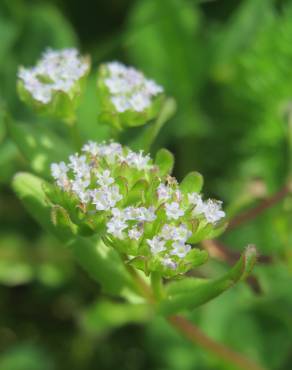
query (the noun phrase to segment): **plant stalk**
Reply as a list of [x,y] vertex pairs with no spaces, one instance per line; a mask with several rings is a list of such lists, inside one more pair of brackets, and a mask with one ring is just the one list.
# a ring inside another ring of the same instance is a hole
[[233,365],[237,368],[243,370],[264,370],[264,368],[242,355],[219,343],[215,341],[207,336],[198,328],[192,323],[191,323],[186,319],[182,317],[177,315],[173,315],[168,318],[169,323],[180,332],[188,339],[195,344],[200,346],[211,353],[215,355],[219,358]]

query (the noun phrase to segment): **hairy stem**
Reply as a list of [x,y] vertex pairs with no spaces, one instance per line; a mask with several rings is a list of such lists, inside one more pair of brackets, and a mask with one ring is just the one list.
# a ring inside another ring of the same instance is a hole
[[215,355],[219,358],[235,366],[239,369],[244,370],[264,370],[264,368],[249,359],[225,346],[215,341],[207,336],[198,328],[194,324],[190,322],[186,319],[177,315],[169,316],[168,320],[172,326],[180,332],[188,339],[192,342],[200,346],[211,353]]

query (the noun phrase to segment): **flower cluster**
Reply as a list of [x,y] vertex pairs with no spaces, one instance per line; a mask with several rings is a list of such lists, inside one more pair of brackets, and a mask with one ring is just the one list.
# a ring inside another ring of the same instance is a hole
[[108,76],[103,80],[109,92],[111,101],[117,111],[122,113],[128,110],[132,110],[138,112],[142,112],[151,105],[151,99],[157,95],[163,92],[163,88],[155,83],[153,80],[147,79],[145,77],[141,72],[132,67],[128,67],[118,62],[111,62],[106,65]]
[[[128,119],[118,123],[122,126],[135,126],[146,123],[150,119],[154,117],[159,109],[163,92],[163,88],[154,81],[145,77],[143,73],[132,67],[128,67],[118,62],[110,62],[101,66],[99,72],[98,85],[102,103],[102,110],[113,115],[124,116]],[[138,120],[141,116],[143,119]]]
[[93,142],[88,142],[82,149],[83,153],[71,155],[68,162],[55,163],[51,164],[51,173],[60,192],[66,193],[73,204],[72,209],[80,208],[82,215],[82,222],[86,221],[88,225],[100,232],[105,243],[112,246],[132,260],[135,265],[147,272],[156,271],[162,271],[165,276],[172,276],[185,272],[198,263],[199,248],[191,248],[191,243],[207,237],[201,230],[213,230],[220,226],[220,221],[226,215],[221,209],[221,202],[213,200],[204,201],[199,193],[184,191],[173,177],[161,174],[159,166],[153,162],[149,155],[142,152],[135,152],[114,142],[100,144]]
[[21,67],[19,70],[18,76],[23,85],[24,89],[37,101],[44,104],[51,102],[55,92],[61,91],[65,93],[69,93],[75,85],[89,70],[89,63],[84,59],[80,57],[77,50],[72,48],[58,51],[49,49],[44,52],[40,61],[33,68],[27,68]]

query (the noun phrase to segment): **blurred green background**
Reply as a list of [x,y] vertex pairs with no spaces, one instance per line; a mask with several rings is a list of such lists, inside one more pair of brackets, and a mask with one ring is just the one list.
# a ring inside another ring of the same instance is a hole
[[[33,65],[46,47],[58,48],[76,46],[84,53],[92,56],[93,70],[103,61],[118,60],[136,66],[165,87],[166,92],[178,101],[177,115],[163,128],[153,150],[163,146],[174,152],[176,157],[175,175],[180,179],[189,171],[195,169],[205,176],[205,194],[223,199],[229,216],[234,216],[281,189],[292,172],[291,126],[292,92],[292,1],[252,0],[237,1],[159,0],[42,0],[0,0],[0,104],[8,109],[13,116],[32,125],[49,124],[57,131],[59,122],[47,122],[34,116],[17,99],[15,84],[18,65]],[[0,370],[103,370],[120,368],[124,370],[189,370],[234,369],[213,356],[190,344],[159,318],[144,323],[144,317],[135,317],[119,305],[106,302],[98,287],[74,262],[70,253],[57,241],[44,233],[25,211],[10,189],[10,183],[14,173],[29,167],[7,135],[1,115],[0,125]],[[258,264],[255,273],[258,285],[256,291],[246,284],[241,284],[195,312],[190,316],[208,335],[257,361],[268,369],[291,370],[292,364],[292,196],[287,196],[254,220],[224,234],[220,240],[234,252],[242,250],[249,243],[255,243],[260,253],[272,261],[267,264]],[[94,96],[96,72],[89,81],[84,100],[79,110],[79,127],[84,139],[100,140],[108,137],[107,129],[97,124],[97,108]],[[228,268],[225,263],[212,259],[200,273],[204,276],[215,276]]]

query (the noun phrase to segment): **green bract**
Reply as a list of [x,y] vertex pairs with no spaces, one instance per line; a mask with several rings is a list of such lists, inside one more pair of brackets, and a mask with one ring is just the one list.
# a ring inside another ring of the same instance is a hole
[[19,68],[17,87],[20,99],[37,111],[37,112],[60,118],[68,123],[72,123],[75,119],[75,112],[84,88],[85,81],[90,69],[89,59],[80,57],[77,50],[73,49],[65,49],[59,51],[47,50],[35,67],[29,68]]
[[100,66],[98,73],[98,78],[97,82],[100,107],[100,120],[120,130],[127,127],[133,127],[143,125],[156,117],[160,110],[164,99],[163,88],[157,84],[152,80],[146,79],[144,75],[132,67],[127,67],[120,63],[116,62],[111,62]]
[[199,193],[202,186],[202,176],[194,172],[189,174],[179,185],[174,177],[169,174],[173,165],[173,156],[164,149],[157,153],[155,162],[141,151],[135,152],[115,142],[97,144],[89,141],[82,149],[83,153],[71,155],[68,162],[55,163],[51,164],[51,172],[56,184],[45,189],[52,206],[52,221],[63,226],[64,232],[89,236],[96,234],[101,237],[105,244],[117,250],[127,262],[148,274],[155,271],[166,277],[173,277],[184,273],[195,266],[207,261],[207,253],[195,247],[191,247],[190,243],[197,243],[221,232],[225,226],[222,220],[226,214],[221,210],[221,202],[213,200],[204,201]]

